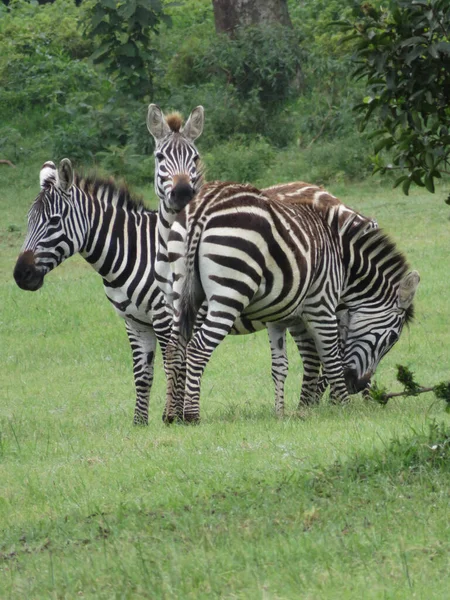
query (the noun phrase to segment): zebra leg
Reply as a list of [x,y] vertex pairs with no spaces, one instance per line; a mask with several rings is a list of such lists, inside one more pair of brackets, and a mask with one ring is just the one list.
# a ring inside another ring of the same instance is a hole
[[[167,348],[170,338],[172,319],[172,313],[166,310],[159,316],[154,318],[153,325],[154,330],[161,349],[165,373],[167,380],[167,367],[166,369],[167,361]],[[165,409],[163,412],[162,419],[164,422],[168,421]]]
[[298,407],[299,409],[303,406],[317,403],[322,395],[324,390],[319,387],[319,379],[321,364],[314,340],[303,323],[294,327],[288,328],[296,344],[302,360],[303,366],[303,379],[299,403]]
[[126,329],[132,352],[134,381],[136,392],[136,402],[134,416],[134,425],[148,425],[148,411],[150,390],[153,382],[154,370],[154,362],[157,338],[152,327],[142,325],[138,325],[128,320],[125,320]]
[[166,403],[163,415],[163,420],[169,424],[179,417],[180,408],[184,403],[184,396],[182,393],[184,384],[184,380],[186,353],[186,342],[179,332],[174,329],[172,331],[171,337],[166,349],[166,374],[167,380]]
[[268,323],[267,327],[269,338],[271,353],[271,360],[272,368],[271,373],[275,388],[275,412],[277,416],[282,417],[284,413],[284,386],[288,371],[288,361],[286,349],[286,329],[272,323]]
[[332,314],[326,315],[321,315],[320,320],[314,315],[308,315],[303,312],[303,317],[312,336],[315,342],[316,350],[323,367],[323,373],[330,385],[330,397],[332,401],[343,403],[348,401],[348,393],[344,377],[343,365],[339,348],[339,343],[338,330],[336,316]]
[[208,311],[201,326],[187,345],[186,360],[186,384],[184,398],[184,408],[183,417],[185,421],[194,422],[200,420],[200,387],[202,374],[214,350],[230,332],[237,318],[242,312],[249,300],[236,294],[237,298],[232,306],[231,293],[225,304],[219,300],[208,301]]

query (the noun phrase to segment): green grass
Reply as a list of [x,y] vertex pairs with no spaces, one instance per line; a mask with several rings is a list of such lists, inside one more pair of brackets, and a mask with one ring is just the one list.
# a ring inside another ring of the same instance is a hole
[[[392,399],[385,408],[355,398],[345,409],[324,404],[308,411],[302,421],[294,417],[301,379],[301,363],[290,343],[291,365],[287,388],[288,417],[279,422],[273,415],[268,343],[264,333],[225,340],[208,365],[202,386],[202,423],[199,427],[163,426],[161,419],[166,386],[158,354],[148,429],[132,427],[134,399],[130,354],[124,328],[104,296],[100,278],[77,256],[50,274],[40,292],[24,293],[14,283],[11,272],[25,234],[26,213],[37,192],[39,164],[20,169],[0,170],[1,208],[0,254],[2,381],[0,423],[0,598],[237,598],[241,599],[446,598],[450,584],[449,453],[445,429],[427,438],[432,421],[450,423],[442,402],[427,394],[416,398]],[[395,390],[395,364],[408,364],[422,385],[431,385],[449,377],[448,251],[450,238],[447,207],[435,197],[416,191],[408,198],[371,180],[363,184],[330,188],[346,203],[379,220],[423,277],[417,294],[416,320],[380,366],[377,381]],[[438,452],[443,460],[431,460]]]

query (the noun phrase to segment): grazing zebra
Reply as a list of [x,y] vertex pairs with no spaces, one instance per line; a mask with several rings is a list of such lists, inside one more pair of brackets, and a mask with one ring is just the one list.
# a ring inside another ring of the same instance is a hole
[[[339,233],[339,218],[330,224],[309,205],[291,204],[269,199],[252,186],[215,182],[204,186],[193,202],[188,203],[175,220],[169,235],[168,250],[170,266],[173,273],[173,297],[174,319],[171,336],[166,353],[167,386],[166,415],[173,416],[179,403],[180,377],[185,382],[183,418],[190,421],[199,419],[200,378],[213,350],[231,330],[236,319],[241,316],[266,323],[269,331],[284,332],[288,327],[295,340],[305,344],[305,337],[318,356],[330,385],[332,397],[337,401],[346,401],[349,393],[356,392],[365,386],[381,359],[398,339],[404,324],[412,317],[412,302],[420,279],[416,270],[408,273],[405,259],[383,233],[376,229],[368,229],[365,222],[359,225],[346,224],[346,232]],[[205,299],[207,303],[206,317],[192,338],[196,311]],[[342,342],[340,349],[336,315],[340,311],[344,317]],[[319,374],[319,361],[316,365],[316,378]]]
[[[165,117],[159,107],[150,103],[147,120],[147,126],[155,141],[155,188],[160,199],[158,226],[158,241],[157,262],[155,268],[157,280],[170,306],[171,302],[172,278],[168,262],[167,243],[170,230],[179,210],[192,199],[202,181],[202,174],[198,151],[193,142],[202,134],[204,115],[201,105],[194,109],[183,128],[180,115],[176,114]],[[377,227],[376,222],[353,211],[319,187],[302,182],[296,182],[267,188],[264,193],[270,197],[292,203],[313,204],[318,213],[324,218],[331,220],[337,217],[342,224],[365,222],[367,228]],[[269,332],[272,360],[272,375],[275,386],[275,404],[277,412],[282,414],[284,401],[284,384],[287,373],[287,362],[285,356],[285,332],[279,332],[271,328]],[[303,360],[304,370],[301,403],[307,403],[318,398],[326,388],[326,381],[323,377],[317,386],[316,369],[317,355],[313,355],[310,344],[297,335],[296,341]],[[234,323],[231,330],[231,334],[245,334],[265,329],[265,324],[241,315]],[[199,310],[199,324],[206,314],[206,305]],[[178,406],[178,411],[181,416],[182,406]],[[309,339],[305,333],[304,339]]]
[[[270,199],[297,204],[311,205],[318,214],[332,226],[336,227],[337,233],[341,236],[347,234],[349,228],[358,227],[361,231],[379,228],[375,220],[364,216],[343,204],[340,200],[319,186],[297,181],[289,183],[279,184],[261,190],[263,194]],[[297,337],[297,345],[302,358],[304,369],[303,381],[300,404],[305,404],[316,401],[322,396],[327,386],[327,379],[322,374],[316,386],[316,377],[318,358],[315,346],[310,344],[307,336]],[[341,344],[346,334],[345,324],[346,318],[345,312],[338,311],[337,315]],[[366,386],[362,391],[365,397],[369,396],[371,383],[368,379]]]
[[53,162],[46,162],[40,173],[41,191],[31,207],[28,216],[28,232],[14,270],[14,279],[23,290],[36,291],[43,285],[45,275],[68,258],[78,252],[87,260],[102,277],[106,296],[124,320],[132,352],[136,400],[134,419],[135,424],[147,424],[149,397],[153,379],[155,348],[158,340],[164,353],[171,327],[171,314],[166,308],[162,294],[154,278],[157,212],[147,210],[142,203],[132,199],[126,188],[117,186],[112,179],[106,180],[74,177],[70,161],[63,158],[57,170]]

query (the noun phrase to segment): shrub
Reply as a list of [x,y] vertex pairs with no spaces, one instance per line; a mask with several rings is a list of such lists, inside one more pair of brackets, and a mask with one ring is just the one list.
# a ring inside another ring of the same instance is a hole
[[244,183],[253,183],[260,177],[262,173],[270,164],[274,155],[274,149],[262,138],[253,139],[248,141],[240,137],[235,138],[214,148],[208,153],[204,154],[204,160],[207,166],[206,175],[207,180],[213,180],[217,179],[234,181]]
[[215,77],[226,83],[232,83],[242,99],[250,98],[256,90],[262,106],[272,109],[285,100],[293,93],[299,93],[301,65],[303,57],[297,32],[277,24],[272,25],[249,27],[238,30],[232,39],[225,35],[218,36],[206,54],[199,58],[193,70],[197,73],[204,73],[205,78]]

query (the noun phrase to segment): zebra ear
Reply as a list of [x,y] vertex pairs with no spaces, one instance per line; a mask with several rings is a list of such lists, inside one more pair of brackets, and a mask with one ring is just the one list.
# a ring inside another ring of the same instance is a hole
[[411,305],[415,295],[420,279],[419,273],[414,270],[406,275],[401,281],[398,291],[398,304],[399,308],[406,310]]
[[73,169],[70,160],[66,158],[61,160],[58,168],[59,186],[66,193],[71,187],[73,183],[74,178]]
[[56,168],[55,164],[51,161],[46,161],[43,165],[40,172],[40,187],[43,188],[46,184],[51,183],[55,184],[56,180]]
[[191,113],[183,129],[182,128],[182,133],[191,141],[195,141],[201,134],[203,130],[204,122],[204,108],[200,105],[195,108]]
[[154,138],[156,142],[163,138],[170,133],[170,129],[159,106],[155,104],[150,104],[148,108],[147,121],[147,127],[150,133]]

